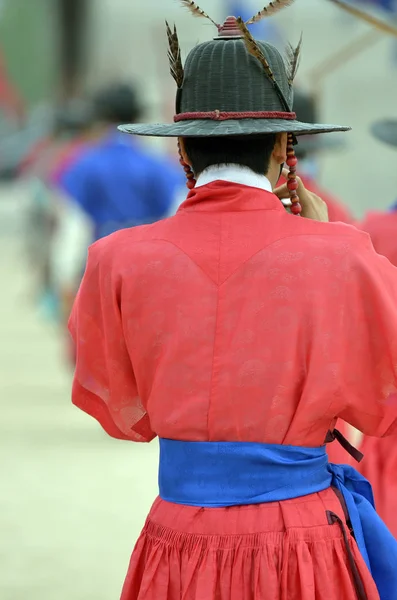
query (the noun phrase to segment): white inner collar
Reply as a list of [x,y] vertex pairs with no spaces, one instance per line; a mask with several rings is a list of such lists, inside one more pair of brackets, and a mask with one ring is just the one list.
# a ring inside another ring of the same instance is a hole
[[269,192],[272,192],[272,187],[270,182],[265,175],[259,175],[247,167],[234,164],[221,164],[211,166],[204,170],[197,179],[196,187],[203,186],[215,181],[220,180],[262,189]]

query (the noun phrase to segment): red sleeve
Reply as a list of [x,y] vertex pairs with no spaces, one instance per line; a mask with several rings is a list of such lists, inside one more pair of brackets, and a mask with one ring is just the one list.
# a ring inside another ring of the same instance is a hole
[[121,276],[115,270],[106,238],[90,247],[86,271],[75,302],[69,322],[69,328],[76,347],[76,367],[73,385],[72,398],[73,403],[96,419],[109,435],[116,438],[141,442],[148,442],[156,436],[151,429],[148,416],[140,398],[132,366],[125,342],[120,307]]
[[367,234],[360,233],[355,250],[352,254],[348,278],[344,313],[345,317],[344,334],[344,371],[342,397],[348,405],[338,416],[366,434],[381,437],[397,432],[397,269],[384,257],[376,253]]

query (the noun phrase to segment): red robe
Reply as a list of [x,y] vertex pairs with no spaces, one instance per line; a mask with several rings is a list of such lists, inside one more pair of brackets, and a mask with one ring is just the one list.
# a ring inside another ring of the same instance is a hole
[[[360,466],[360,470],[370,481],[373,487],[377,510],[395,537],[397,537],[397,513],[396,509],[397,493],[397,439],[393,437],[381,439],[370,437],[364,437],[361,448],[365,456]],[[397,211],[389,212],[369,212],[364,221],[361,228],[370,234],[375,248],[379,253],[387,257],[393,264],[397,266]]]
[[[333,195],[317,184],[316,180],[310,176],[299,173],[303,183],[306,188],[320,197],[326,202],[328,209],[329,222],[341,222],[350,224],[354,224],[353,217],[346,207]],[[341,464],[351,464],[355,465],[355,462],[343,447],[336,441],[327,445],[327,451],[330,462]],[[336,425],[339,431],[351,442],[351,431],[347,424],[340,420]]]
[[[120,439],[147,442],[156,436],[187,441],[245,441],[319,447],[339,416],[367,434],[382,436],[397,431],[397,270],[374,251],[368,236],[350,225],[317,222],[287,214],[276,195],[256,188],[219,181],[192,190],[175,216],[154,224],[120,231],[95,243],[90,249],[86,272],[71,315],[70,329],[77,346],[77,362],[73,388],[73,403],[97,419],[110,435]],[[260,505],[210,509],[181,506],[157,498],[135,548],[122,594],[122,600],[226,599],[231,600],[333,600],[356,598],[341,529],[328,523],[327,509],[345,519],[342,507],[331,487],[321,492],[286,501]],[[347,536],[369,600],[379,600],[378,592],[353,539]]]

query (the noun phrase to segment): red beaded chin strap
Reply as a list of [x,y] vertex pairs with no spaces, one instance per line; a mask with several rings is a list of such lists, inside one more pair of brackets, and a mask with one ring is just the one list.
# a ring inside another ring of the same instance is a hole
[[178,152],[180,157],[179,161],[185,172],[185,173],[187,180],[186,185],[189,190],[191,190],[195,187],[196,183],[196,180],[193,172],[190,165],[185,162],[183,158],[179,141],[178,142]]
[[287,143],[287,159],[286,163],[289,168],[289,172],[288,177],[287,186],[292,204],[291,209],[292,213],[299,216],[302,210],[302,209],[297,192],[298,184],[296,177],[296,171],[297,159],[295,155],[294,146],[294,135],[291,133],[289,133]]

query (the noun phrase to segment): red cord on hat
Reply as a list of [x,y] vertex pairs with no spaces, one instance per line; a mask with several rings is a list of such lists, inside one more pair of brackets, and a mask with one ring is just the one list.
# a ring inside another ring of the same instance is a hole
[[174,116],[174,122],[177,122],[189,120],[214,120],[218,121],[248,119],[271,119],[294,120],[296,119],[296,113],[292,112],[274,111],[253,111],[235,112],[215,110],[216,111],[204,112],[190,112],[180,113]]

